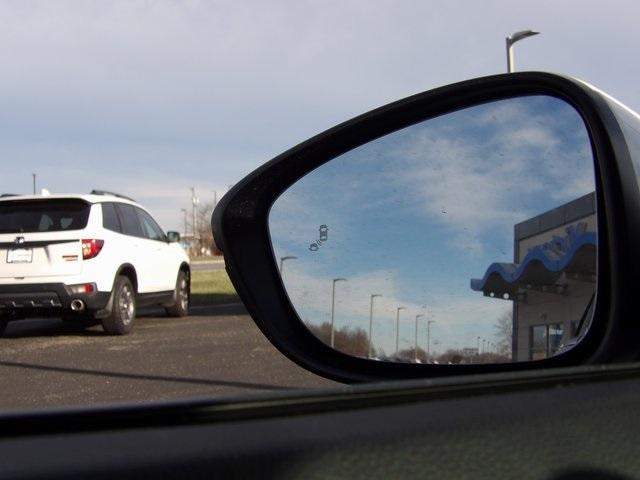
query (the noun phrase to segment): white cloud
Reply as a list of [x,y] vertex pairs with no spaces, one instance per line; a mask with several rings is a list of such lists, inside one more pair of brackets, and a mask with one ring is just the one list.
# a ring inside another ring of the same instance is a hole
[[[402,281],[397,272],[386,270],[377,270],[350,277],[347,281],[336,283],[335,309],[336,329],[346,326],[367,330],[370,310],[370,295],[374,293],[383,295],[374,300],[374,343],[389,353],[395,348],[395,321],[398,306],[406,307],[401,312],[401,340],[412,345],[415,333],[415,315],[426,314],[426,319],[436,321],[433,331],[434,338],[438,338],[442,348],[452,348],[456,345],[474,347],[477,336],[487,339],[493,338],[495,321],[506,311],[511,309],[511,302],[486,298],[470,290],[467,295],[455,294],[439,295],[436,302],[426,304],[408,300],[401,288]],[[287,265],[284,282],[291,302],[303,320],[313,324],[319,324],[330,321],[332,278],[318,276],[304,270],[308,267],[294,262]],[[424,333],[423,325],[420,329],[420,339]]]
[[[560,203],[594,191],[593,169],[588,138],[579,118],[571,108],[547,114],[534,114],[526,109],[527,98],[516,102],[507,101],[473,108],[453,114],[450,121],[445,117],[409,128],[408,134],[400,138],[396,152],[389,152],[390,161],[398,162],[398,172],[385,179],[405,191],[408,199],[422,206],[426,214],[437,222],[450,228],[453,244],[473,254],[483,254],[482,236],[489,232],[501,233],[506,237],[510,236],[514,224],[541,213],[539,205],[554,197]],[[576,120],[580,122],[574,132],[572,125]]]
[[[232,184],[253,168],[296,143],[332,125],[374,107],[428,88],[464,79],[504,71],[504,35],[531,24],[543,34],[517,44],[516,68],[566,72],[590,81],[639,109],[637,81],[640,65],[631,61],[640,35],[634,23],[640,10],[636,1],[620,1],[602,5],[575,0],[563,2],[547,0],[529,4],[502,1],[470,2],[463,1],[405,2],[400,9],[395,1],[260,2],[140,1],[94,1],[13,1],[0,4],[3,27],[0,37],[0,54],[4,60],[0,83],[0,157],[5,165],[20,157],[24,184],[29,185],[31,171],[39,172],[46,183],[47,151],[58,147],[76,153],[79,160],[90,163],[115,148],[128,153],[108,161],[115,171],[133,162],[141,144],[167,148],[155,158],[169,181],[175,178],[171,165],[183,164],[185,185],[201,183]],[[56,180],[60,190],[74,191],[79,177]],[[185,162],[197,145],[201,154]],[[44,154],[36,153],[32,146],[41,144]],[[168,212],[172,207],[169,198],[162,208]],[[212,163],[221,171],[206,169]]]

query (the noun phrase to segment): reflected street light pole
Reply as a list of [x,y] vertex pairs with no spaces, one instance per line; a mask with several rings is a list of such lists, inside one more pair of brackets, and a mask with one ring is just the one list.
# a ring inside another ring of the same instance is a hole
[[399,351],[399,314],[401,310],[405,310],[407,308],[402,306],[403,307],[397,307],[396,324],[396,356],[398,355]]
[[427,362],[429,361],[430,353],[430,327],[432,323],[435,323],[435,320],[428,320],[427,323],[427,349],[426,353],[427,357]]
[[480,353],[480,336],[477,336],[477,355],[481,354]]
[[418,340],[418,319],[421,317],[425,317],[425,314],[419,314],[415,316],[415,331],[414,352],[414,362],[417,363],[418,358],[417,353],[418,343],[417,338]]
[[368,358],[372,358],[372,326],[373,312],[374,298],[378,297],[382,297],[382,295],[380,294],[371,294],[370,297],[370,310],[369,329],[369,333]]
[[298,258],[299,257],[293,256],[284,256],[280,258],[280,271],[281,279],[284,280],[284,262],[287,260],[294,260]]
[[531,30],[526,30],[522,31],[519,31],[507,37],[506,38],[507,62],[507,70],[509,74],[515,71],[514,61],[513,46],[515,43],[523,39],[539,34],[540,32],[535,31]]
[[331,337],[330,344],[332,348],[334,347],[335,339],[334,321],[335,301],[335,286],[337,282],[342,281],[348,281],[344,278],[334,278],[332,281],[332,291],[331,314]]
[[484,339],[482,339],[482,352],[485,353],[486,353],[486,346],[485,348],[486,340]]

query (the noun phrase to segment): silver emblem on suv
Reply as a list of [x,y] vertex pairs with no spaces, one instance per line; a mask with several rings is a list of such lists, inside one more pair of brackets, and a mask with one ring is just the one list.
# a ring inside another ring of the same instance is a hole
[[16,237],[15,242],[17,244],[24,244],[25,240],[25,238],[20,236],[18,237]]

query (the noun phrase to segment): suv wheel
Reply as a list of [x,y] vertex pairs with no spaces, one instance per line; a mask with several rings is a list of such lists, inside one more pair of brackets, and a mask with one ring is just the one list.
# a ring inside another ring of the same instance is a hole
[[102,325],[105,332],[114,335],[121,335],[129,333],[131,331],[136,314],[136,304],[135,291],[129,279],[124,276],[120,276],[116,279],[113,291],[113,301],[110,315],[102,319]]
[[177,278],[174,296],[175,301],[174,305],[165,308],[167,315],[173,317],[183,317],[188,315],[190,295],[189,283],[187,275],[184,271],[180,271]]

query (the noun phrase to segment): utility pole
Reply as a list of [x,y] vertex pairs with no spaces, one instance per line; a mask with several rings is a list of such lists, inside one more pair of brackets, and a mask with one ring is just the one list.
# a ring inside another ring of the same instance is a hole
[[187,209],[183,208],[181,210],[182,214],[183,212],[184,220],[184,234],[186,239],[187,233],[188,235],[187,228],[187,216],[188,214]]
[[33,191],[34,196],[36,193],[36,175],[34,172],[32,175]]

